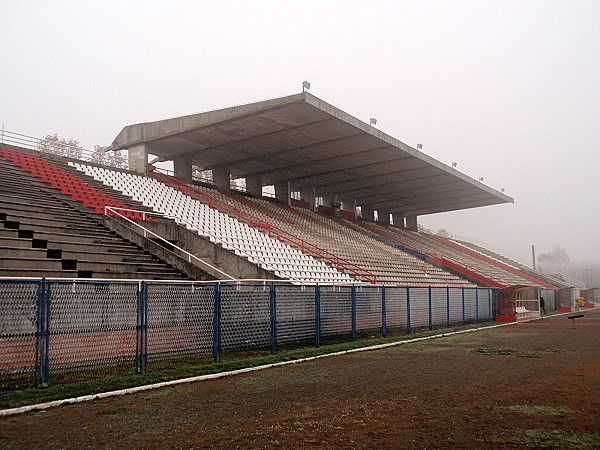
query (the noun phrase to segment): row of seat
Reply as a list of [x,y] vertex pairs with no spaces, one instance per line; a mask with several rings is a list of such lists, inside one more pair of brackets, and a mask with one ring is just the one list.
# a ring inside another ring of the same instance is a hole
[[[308,280],[323,283],[355,281],[349,276],[340,272],[288,245],[270,236],[179,191],[152,178],[79,163],[69,163],[74,167],[121,192],[130,192],[131,197],[157,212],[171,216],[178,222],[201,235],[251,260],[267,270],[273,271],[281,277],[300,282]],[[295,260],[299,266],[306,267],[306,271],[290,270],[287,263],[291,260]]]
[[265,221],[276,225],[351,262],[356,264],[377,275],[378,281],[387,284],[402,284],[431,285],[435,283],[442,285],[471,285],[467,281],[431,265],[414,256],[377,241],[365,233],[337,223],[331,219],[306,210],[261,199],[250,198],[231,192],[224,193],[202,186],[195,186],[199,190],[224,201]]
[[[126,204],[99,190],[37,155],[8,149],[0,149],[0,156],[25,170],[48,184],[54,188],[80,202],[85,206],[93,209],[97,212],[103,214],[106,206],[117,208],[129,209]],[[128,211],[121,212],[127,217],[134,219],[142,219],[141,214]]]

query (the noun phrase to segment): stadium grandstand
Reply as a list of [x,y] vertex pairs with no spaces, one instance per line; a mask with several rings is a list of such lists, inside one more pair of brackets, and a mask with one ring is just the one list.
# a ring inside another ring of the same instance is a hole
[[[0,277],[33,277],[219,280],[269,279],[301,284],[376,284],[396,286],[506,287],[516,285],[531,285],[549,289],[567,287],[572,283],[539,272],[475,244],[444,238],[418,229],[418,216],[514,202],[511,198],[455,170],[306,92],[219,110],[125,127],[108,149],[128,152],[128,170],[26,148],[18,143],[4,143],[0,152]],[[149,164],[149,155],[156,155],[155,161],[173,161],[174,173],[167,173]],[[245,179],[245,190],[230,189],[232,179]],[[199,170],[213,174],[211,182],[196,180]],[[266,186],[271,186],[275,196],[265,195]]]
[[[598,305],[598,293],[573,281],[549,276],[474,243],[436,235],[417,226],[420,215],[508,203],[513,200],[307,93],[303,93],[226,109],[125,127],[111,144],[107,158],[70,147],[74,141],[36,139],[3,130],[0,153],[0,385],[3,391],[134,374],[243,356],[278,353],[278,346],[308,346],[355,340],[361,336],[386,336],[489,320],[518,320],[540,316],[542,310],[569,310]],[[155,168],[156,161],[173,161],[174,172]],[[121,165],[126,151],[128,167]]]

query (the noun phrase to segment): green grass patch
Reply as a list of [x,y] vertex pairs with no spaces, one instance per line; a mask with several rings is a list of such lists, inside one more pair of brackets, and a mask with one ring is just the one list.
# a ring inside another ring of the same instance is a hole
[[553,416],[566,414],[570,414],[574,412],[571,408],[562,406],[554,407],[556,406],[543,406],[521,405],[513,405],[505,408],[513,411],[520,412],[527,414],[536,415],[542,415]]
[[179,364],[174,367],[157,370],[141,374],[134,374],[67,384],[4,393],[0,394],[0,408],[10,408],[68,398],[72,398],[167,381],[235,370],[280,362],[300,359],[375,345],[397,342],[469,329],[484,328],[497,324],[497,322],[485,322],[456,327],[439,329],[383,338],[365,339],[318,347],[306,347],[298,349],[287,349],[280,348],[278,354],[254,357],[236,357],[225,355],[228,359],[218,362],[187,364]]
[[508,442],[512,444],[541,448],[566,448],[593,449],[600,447],[600,433],[587,433],[570,431],[554,430],[547,431],[534,429],[531,429],[522,431]]
[[543,355],[552,354],[560,351],[556,349],[528,350],[505,349],[491,348],[483,348],[478,348],[469,350],[469,353],[483,355],[514,355],[524,357],[538,357]]
[[481,348],[481,347],[476,349],[472,349],[468,352],[475,354],[484,355],[511,355],[516,354],[517,350],[511,349],[507,349],[485,348]]

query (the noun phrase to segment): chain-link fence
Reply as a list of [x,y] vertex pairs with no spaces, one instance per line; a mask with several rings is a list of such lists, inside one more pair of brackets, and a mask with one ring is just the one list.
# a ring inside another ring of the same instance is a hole
[[251,355],[275,353],[278,347],[317,345],[351,340],[363,335],[378,336],[481,320],[492,320],[494,290],[488,288],[390,287],[364,285],[287,285],[271,283],[240,284],[150,281],[41,280],[0,280],[0,389],[4,391],[27,387],[66,383],[158,370],[183,364],[194,364]]

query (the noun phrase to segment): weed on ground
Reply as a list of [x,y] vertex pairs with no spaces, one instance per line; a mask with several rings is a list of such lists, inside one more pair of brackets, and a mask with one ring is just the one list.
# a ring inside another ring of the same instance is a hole
[[513,405],[505,408],[513,411],[520,412],[527,414],[536,415],[541,415],[554,416],[559,415],[570,414],[574,412],[571,408],[567,407],[559,406],[543,406],[521,405]]
[[560,430],[552,430],[548,431],[535,429],[522,430],[517,436],[509,440],[509,444],[540,448],[566,448],[589,449],[595,449],[600,447],[600,433],[593,433],[571,432]]
[[521,350],[506,348],[483,348],[479,347],[481,348],[472,349],[468,351],[473,354],[484,355],[512,355],[524,357],[538,357],[543,355],[552,354],[560,351],[556,349],[528,350]]

